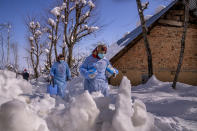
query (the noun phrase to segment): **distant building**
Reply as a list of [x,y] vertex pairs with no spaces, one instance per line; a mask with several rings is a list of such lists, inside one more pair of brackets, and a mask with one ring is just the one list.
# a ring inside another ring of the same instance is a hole
[[[180,0],[174,0],[166,7],[159,9],[157,13],[148,19],[146,23],[149,31],[148,34],[148,38],[152,54],[153,61],[154,73],[157,78],[162,81],[173,81],[178,64],[180,51],[182,34],[183,30],[184,12],[184,6]],[[127,76],[131,81],[131,85],[136,85],[142,83],[146,78],[148,69],[147,68],[147,57],[145,49],[141,26],[138,26],[136,29],[126,35],[115,43],[111,45],[109,49],[111,54],[106,54],[115,68],[119,69],[120,73],[115,79],[110,80],[111,84],[119,84],[121,79],[123,75]],[[197,0],[190,0],[190,16],[189,25],[187,33],[185,49],[184,57],[182,66],[178,81],[181,82],[193,85],[197,85]]]

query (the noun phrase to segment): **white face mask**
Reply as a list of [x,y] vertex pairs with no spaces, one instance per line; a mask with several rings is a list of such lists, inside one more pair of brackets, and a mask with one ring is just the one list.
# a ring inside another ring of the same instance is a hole
[[100,59],[104,58],[105,54],[99,53],[98,56]]
[[60,63],[63,63],[64,61],[65,60],[60,60]]

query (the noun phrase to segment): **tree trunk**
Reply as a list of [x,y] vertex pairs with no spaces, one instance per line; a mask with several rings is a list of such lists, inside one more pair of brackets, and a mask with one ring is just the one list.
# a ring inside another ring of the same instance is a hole
[[68,54],[69,52],[68,57],[67,61],[70,68],[72,67],[72,56],[73,50],[73,46],[69,46],[71,47],[68,47],[68,52],[69,50]]
[[[7,36],[8,47],[7,47],[7,64],[9,64],[10,61],[9,61],[9,57],[11,57],[9,56],[10,55],[10,31],[8,26],[8,36]],[[8,25],[9,26],[9,25]]]
[[51,31],[52,38],[49,50],[48,57],[48,62],[50,69],[52,65],[52,51],[54,42],[54,38],[53,34],[54,28],[52,26],[52,33]]
[[51,43],[49,51],[48,58],[49,67],[51,68],[52,64],[52,53],[53,43]]
[[62,53],[65,57],[66,55],[66,50],[65,52],[66,48],[67,47],[62,47]]
[[152,58],[151,49],[150,49],[148,40],[147,35],[146,24],[144,18],[143,11],[142,7],[141,2],[140,0],[136,0],[138,8],[138,10],[140,18],[142,29],[144,41],[146,51],[147,55],[148,67],[148,77],[150,78],[153,74],[153,69]]
[[39,75],[37,68],[38,67],[34,68],[34,72],[35,74],[34,75],[36,79],[37,77],[38,79]]
[[58,20],[56,24],[55,33],[54,47],[55,52],[56,62],[58,60],[57,47],[57,43],[58,29],[60,16],[57,16],[57,20]]
[[[32,51],[30,52],[30,58],[31,58],[32,67],[33,67],[33,69],[35,69],[35,65],[34,65],[34,57],[33,57],[33,52]],[[34,73],[35,73],[35,70],[34,70]],[[34,75],[35,75],[35,74]]]
[[4,52],[4,40],[2,34],[0,34],[1,38],[1,47],[2,55],[1,53],[2,57],[2,61],[1,59],[2,65],[3,67],[5,65],[4,61],[5,63]]
[[189,16],[189,0],[185,0],[185,13],[184,24],[183,35],[182,33],[181,48],[180,53],[179,60],[175,76],[173,81],[172,88],[175,89],[176,89],[176,85],[177,81],[181,68],[184,55],[185,44],[185,40],[188,26]]

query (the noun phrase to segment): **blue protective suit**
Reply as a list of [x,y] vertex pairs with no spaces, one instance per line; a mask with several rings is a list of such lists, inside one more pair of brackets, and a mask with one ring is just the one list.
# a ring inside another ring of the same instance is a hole
[[55,62],[52,66],[50,71],[50,75],[53,76],[54,80],[54,84],[57,84],[58,88],[58,96],[59,94],[62,98],[65,96],[65,92],[64,94],[66,87],[66,80],[70,80],[71,78],[71,74],[68,64],[65,62],[59,63],[61,62]]
[[[105,58],[101,59],[97,59],[91,55],[89,56],[88,56],[80,67],[80,71],[81,75],[85,78],[84,83],[84,90],[88,90],[91,93],[97,91],[101,91],[104,96],[107,96],[108,94],[108,79],[105,72],[106,71],[106,67],[110,64],[108,60]],[[93,78],[90,78],[89,75],[89,70],[93,69],[91,68],[95,68],[96,70],[95,74],[97,75]]]

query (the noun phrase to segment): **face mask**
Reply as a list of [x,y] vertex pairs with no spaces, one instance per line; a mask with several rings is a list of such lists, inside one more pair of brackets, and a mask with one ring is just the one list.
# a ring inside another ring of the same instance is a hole
[[104,58],[104,55],[106,54],[103,54],[99,53],[98,56],[100,59]]
[[63,63],[64,61],[65,60],[60,60],[60,63]]

